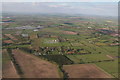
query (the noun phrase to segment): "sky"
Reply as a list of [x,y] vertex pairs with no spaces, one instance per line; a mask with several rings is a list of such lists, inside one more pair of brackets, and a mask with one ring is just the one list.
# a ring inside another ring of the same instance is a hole
[[118,3],[116,2],[18,2],[20,3],[16,2],[5,2],[3,3],[2,4],[2,12],[10,12],[25,13],[39,13],[52,14],[50,13],[55,14],[59,13],[70,14],[84,14],[95,15],[110,16],[117,16],[118,14],[117,15],[118,11]]
[[118,2],[120,0],[0,0],[3,2]]

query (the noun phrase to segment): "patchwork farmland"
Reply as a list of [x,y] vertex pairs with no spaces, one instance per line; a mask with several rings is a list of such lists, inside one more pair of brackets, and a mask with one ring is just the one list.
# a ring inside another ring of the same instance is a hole
[[[17,14],[13,16],[9,14],[5,14],[3,18],[7,20],[8,15],[14,22],[10,23],[8,22],[4,22],[2,27],[3,29],[2,37],[3,63],[3,78],[62,78],[66,79],[73,78],[118,78],[119,73],[118,72],[118,58],[120,57],[118,54],[119,41],[118,38],[119,37],[118,32],[118,26],[116,18],[111,18],[95,16],[78,16],[70,15],[72,16],[55,15],[57,16],[51,15],[26,15],[28,16],[22,15],[17,15]],[[14,74],[10,74],[11,71]]]

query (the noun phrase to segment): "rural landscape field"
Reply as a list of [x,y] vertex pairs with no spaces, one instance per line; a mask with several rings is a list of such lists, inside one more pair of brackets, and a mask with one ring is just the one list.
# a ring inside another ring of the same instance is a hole
[[[119,57],[118,52],[119,42],[118,37],[120,37],[118,33],[118,21],[116,16],[99,15],[80,14],[73,14],[74,12],[70,14],[60,13],[55,13],[53,10],[53,13],[31,13],[25,12],[27,13],[20,13],[21,9],[18,8],[18,12],[15,13],[15,6],[18,6],[23,5],[22,10],[24,7],[24,5],[28,5],[28,7],[31,3],[20,4],[18,3],[4,3],[3,8],[4,9],[5,7],[5,13],[3,10],[2,21],[2,45],[3,67],[3,73],[2,71],[3,78],[61,78],[65,79],[72,78],[118,78],[119,75],[118,70],[118,59]],[[33,10],[35,6],[43,6],[43,7],[49,4],[51,5],[52,9],[60,6],[65,6],[65,4],[69,4],[72,5],[72,3],[65,3],[62,5],[63,3],[57,3],[57,6],[53,5],[53,3],[36,3],[38,4],[34,4]],[[13,10],[13,12],[6,12],[9,8]],[[95,3],[93,4],[100,5],[102,4]],[[109,2],[108,4],[105,3],[104,5],[108,6]],[[12,7],[7,5],[15,5]],[[31,10],[29,7],[29,11],[32,11],[32,7]],[[110,3],[110,5],[116,5],[111,3]],[[80,3],[80,5],[84,5],[83,4]],[[74,5],[75,7],[75,2]]]

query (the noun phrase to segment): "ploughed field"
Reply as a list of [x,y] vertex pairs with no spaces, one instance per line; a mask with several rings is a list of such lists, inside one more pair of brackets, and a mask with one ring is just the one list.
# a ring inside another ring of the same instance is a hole
[[[2,77],[5,78],[19,78],[19,76],[16,70],[14,65],[10,59],[8,54],[7,53],[5,48],[2,52],[3,52],[3,56],[4,60],[3,58],[4,61],[2,65],[3,66],[2,71]],[[11,75],[11,73],[12,73],[12,74]]]
[[16,70],[12,62],[10,61],[8,62],[4,65],[2,66],[4,66],[2,72],[3,70],[2,74],[3,72],[2,77],[5,78],[19,78],[19,75],[18,75]]
[[47,61],[41,59],[32,55],[25,53],[17,49],[12,51],[14,52],[13,53],[17,63],[18,63],[23,73],[22,76],[25,78],[59,78],[60,77],[59,74],[57,67],[58,66]]
[[105,72],[101,69],[95,65],[93,64],[77,64],[73,65],[63,65],[63,68],[67,74],[68,74],[69,78],[111,78],[112,76]]

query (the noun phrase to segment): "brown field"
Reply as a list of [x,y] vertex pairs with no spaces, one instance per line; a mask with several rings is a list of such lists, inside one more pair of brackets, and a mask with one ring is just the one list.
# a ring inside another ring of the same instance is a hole
[[7,43],[15,43],[11,40],[5,40],[2,42]]
[[19,75],[18,75],[16,70],[11,60],[5,59],[6,58],[8,58],[8,53],[7,55],[6,50],[3,50],[3,52],[4,58],[3,56],[4,59],[2,60],[5,60],[5,63],[3,63],[2,68],[3,66],[2,71],[2,77],[5,78],[19,78]]
[[67,72],[69,77],[72,78],[111,78],[112,76],[108,74],[98,67],[96,65],[92,64],[77,64],[73,65],[64,65],[63,68],[65,71],[66,72]]
[[37,34],[31,34],[30,37],[30,39],[36,39],[37,38]]
[[2,76],[4,78],[19,78],[19,75],[18,75],[16,70],[12,62],[11,61],[7,62],[7,63],[3,65]]
[[10,34],[5,34],[5,36],[6,36],[13,40],[19,40]]
[[66,34],[76,35],[77,33],[76,32],[68,31],[64,31],[65,35]]
[[57,67],[58,66],[47,61],[41,59],[33,55],[25,53],[22,51],[18,49],[17,50],[13,50],[13,53],[15,58],[17,62],[20,66],[24,74],[23,75],[24,78],[59,78],[60,77],[59,74]]

